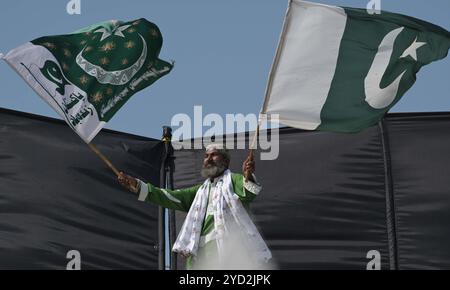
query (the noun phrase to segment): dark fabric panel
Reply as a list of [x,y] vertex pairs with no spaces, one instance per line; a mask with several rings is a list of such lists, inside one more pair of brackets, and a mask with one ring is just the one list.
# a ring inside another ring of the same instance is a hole
[[[257,153],[256,174],[264,188],[251,207],[253,219],[268,243],[279,269],[356,269],[365,270],[369,261],[366,257],[368,251],[376,250],[381,253],[381,269],[389,269],[389,259],[386,223],[385,173],[382,143],[379,128],[375,126],[357,134],[337,134],[321,132],[308,132],[286,128],[280,129],[280,156],[274,161],[259,161],[260,154]],[[202,182],[199,172],[203,156],[203,150],[176,151],[177,161],[177,169],[175,173],[176,186],[183,187]],[[242,163],[248,154],[248,150],[232,150],[231,169],[235,172],[241,172]],[[181,226],[185,215],[178,214],[177,227]]]
[[450,168],[450,114],[431,114],[405,115],[397,114],[388,118],[387,123],[389,139],[391,146],[392,173],[394,188],[399,264],[399,269],[450,269],[450,180],[449,176]]
[[[157,207],[137,201],[137,198],[121,188],[112,172],[64,122],[57,120],[0,109],[0,269],[65,269],[68,261],[66,255],[69,250],[78,250],[81,255],[81,269],[157,269]],[[104,130],[92,142],[108,157],[118,169],[159,185],[160,164],[163,147],[161,141]]]

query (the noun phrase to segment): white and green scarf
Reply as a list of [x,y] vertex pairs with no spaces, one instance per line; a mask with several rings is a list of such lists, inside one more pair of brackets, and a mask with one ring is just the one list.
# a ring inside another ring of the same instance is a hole
[[[227,255],[226,239],[231,229],[237,228],[241,237],[245,237],[241,244],[251,248],[251,252],[255,253],[257,261],[266,262],[272,257],[271,253],[263,239],[239,199],[238,195],[234,193],[230,170],[226,170],[217,183],[211,194],[213,194],[214,222],[214,229],[216,233],[216,241],[220,260]],[[183,225],[172,250],[185,256],[195,256],[197,255],[203,222],[207,208],[209,189],[212,183],[208,178],[199,189],[193,202]]]

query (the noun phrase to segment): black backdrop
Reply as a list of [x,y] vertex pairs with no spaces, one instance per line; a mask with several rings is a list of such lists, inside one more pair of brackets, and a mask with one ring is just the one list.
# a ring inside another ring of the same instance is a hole
[[[158,207],[137,201],[136,197],[121,188],[112,172],[63,121],[0,109],[0,269],[66,269],[66,264],[70,261],[65,257],[70,250],[78,250],[81,256],[81,269],[158,269]],[[109,158],[116,167],[140,178],[159,184],[160,166],[163,147],[161,141],[106,130],[102,130],[92,142]]]
[[[422,114],[391,114],[380,124],[357,134],[338,134],[323,132],[315,132],[286,128],[280,129],[280,153],[278,159],[271,161],[261,161],[257,159],[256,174],[264,188],[252,205],[253,218],[271,249],[279,269],[366,269],[369,261],[366,254],[374,249],[380,253],[381,269],[450,269],[450,153],[450,113],[427,113]],[[175,187],[184,187],[202,181],[199,175],[204,150],[184,150],[176,152]],[[248,155],[248,150],[232,150],[232,170],[240,173],[242,162]],[[185,215],[177,214],[176,226],[180,228]],[[181,260],[177,267],[184,267]]]
[[[366,269],[368,261],[367,252],[375,250],[381,254],[381,269],[450,269],[450,153],[450,113],[428,113],[424,114],[390,114],[382,123],[357,134],[339,134],[282,128],[280,132],[280,155],[274,161],[260,161],[257,153],[257,175],[264,188],[251,207],[252,216],[272,250],[278,269]],[[72,249],[81,252],[81,269],[158,269],[158,207],[138,202],[135,197],[119,187],[113,174],[62,121],[0,109],[0,269],[65,269],[67,262],[66,253]],[[120,170],[159,185],[161,158],[164,147],[160,141],[107,130],[103,130],[93,142]],[[202,182],[199,173],[204,152],[200,150],[175,151],[175,187],[183,187]],[[239,172],[248,150],[232,150],[232,170]],[[178,213],[176,223],[179,229],[184,217]],[[238,136],[247,140],[247,136]]]

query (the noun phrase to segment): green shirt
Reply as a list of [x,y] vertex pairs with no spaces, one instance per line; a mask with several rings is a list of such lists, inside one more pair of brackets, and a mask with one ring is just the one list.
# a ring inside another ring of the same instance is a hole
[[[201,184],[186,188],[174,190],[164,189],[154,186],[148,182],[147,187],[149,192],[145,192],[145,189],[141,189],[141,197],[144,190],[145,197],[139,199],[156,204],[166,208],[188,212],[192,204],[198,190]],[[248,210],[250,202],[252,202],[261,189],[261,186],[255,183],[249,181],[245,182],[245,178],[242,174],[232,173],[232,178],[233,190],[238,196],[244,207]],[[214,217],[212,213],[207,210],[203,222],[201,233],[201,239],[199,247],[199,252],[203,248],[210,248],[213,246],[210,242],[215,239],[214,226]],[[217,177],[211,184],[209,191],[210,194],[212,188],[214,188],[218,179]],[[187,259],[187,269],[192,268],[192,259]],[[211,200],[209,195],[208,200],[208,206]]]
[[[201,184],[186,188],[174,190],[164,189],[151,185],[153,184],[147,183],[148,191],[148,195],[145,197],[145,201],[154,203],[166,208],[188,212],[198,190]],[[259,192],[261,186],[249,181],[245,185],[244,177],[242,174],[232,173],[232,179],[233,189],[245,207],[247,208],[249,204],[256,196]]]

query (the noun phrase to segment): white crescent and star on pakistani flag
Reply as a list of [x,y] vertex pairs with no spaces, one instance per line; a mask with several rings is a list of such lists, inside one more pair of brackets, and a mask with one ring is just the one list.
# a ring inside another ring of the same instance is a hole
[[[379,87],[385,72],[389,65],[391,57],[393,53],[395,41],[400,34],[404,29],[404,27],[400,27],[388,33],[383,39],[379,47],[376,55],[369,71],[365,79],[365,100],[370,106],[376,109],[383,109],[390,105],[396,98],[401,79],[406,72],[406,70],[401,73],[391,84],[384,88]],[[401,58],[411,57],[415,61],[417,61],[417,50],[427,44],[426,42],[417,42],[417,36],[410,46],[404,51],[400,57]]]
[[[144,38],[138,32],[138,34],[141,39],[143,44],[143,48],[140,56],[137,61],[128,67],[122,70],[110,71],[104,69],[100,66],[92,63],[87,60],[83,57],[83,53],[86,47],[82,49],[76,58],[76,62],[81,69],[86,73],[96,78],[99,83],[104,84],[119,85],[123,85],[129,82],[143,66],[146,60],[147,56],[147,44]],[[113,35],[120,37],[125,37],[123,33],[124,30],[128,29],[131,25],[123,25],[111,30],[104,28],[97,29],[94,33],[102,33],[101,37],[100,42],[104,40]]]

